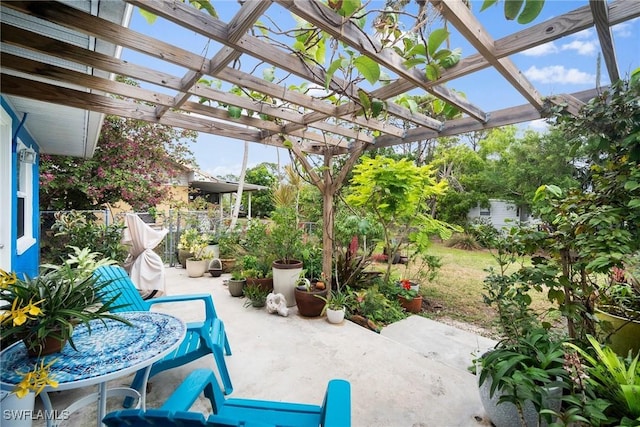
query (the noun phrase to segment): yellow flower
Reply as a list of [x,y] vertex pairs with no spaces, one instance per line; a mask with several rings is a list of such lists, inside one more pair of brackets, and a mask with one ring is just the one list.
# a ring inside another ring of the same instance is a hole
[[45,300],[41,300],[35,303],[31,300],[28,305],[22,308],[17,307],[20,300],[16,298],[13,302],[10,314],[4,313],[3,316],[3,322],[8,317],[13,318],[13,326],[19,326],[23,324],[28,320],[32,320],[37,316],[42,314],[41,309],[36,306]]
[[24,398],[31,390],[37,395],[48,385],[54,388],[58,386],[58,381],[56,381],[50,377],[50,367],[55,361],[55,359],[50,361],[46,366],[43,359],[40,363],[40,365],[36,364],[33,370],[25,374],[21,382],[16,385],[14,391],[18,398]]
[[10,285],[14,285],[17,281],[17,277],[15,273],[9,273],[1,269],[0,270],[0,288],[5,289]]

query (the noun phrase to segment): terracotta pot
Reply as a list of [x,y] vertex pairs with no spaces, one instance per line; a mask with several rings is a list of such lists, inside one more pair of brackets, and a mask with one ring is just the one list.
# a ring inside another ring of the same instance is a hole
[[271,292],[273,289],[273,278],[247,278],[247,285],[257,285],[264,290]]
[[37,357],[51,354],[59,352],[63,349],[66,344],[67,340],[60,340],[52,336],[48,336],[41,340],[29,339],[22,339],[27,349],[27,354],[31,357]]
[[231,273],[236,263],[236,259],[234,258],[221,258],[220,260],[222,263],[222,273]]
[[407,312],[414,313],[418,313],[421,311],[422,303],[422,296],[417,296],[411,300],[398,296],[399,300],[402,306]]
[[299,288],[295,288],[295,299],[298,309],[299,314],[306,317],[317,317],[321,314],[326,302],[315,295],[326,297],[328,291],[327,289],[321,290],[313,290],[309,291],[305,290],[300,290]]

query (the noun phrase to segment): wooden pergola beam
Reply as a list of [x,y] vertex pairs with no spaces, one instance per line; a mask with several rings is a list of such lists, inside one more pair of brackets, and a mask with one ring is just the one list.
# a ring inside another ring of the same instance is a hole
[[[351,21],[342,17],[320,2],[313,2],[297,0],[275,0],[296,15],[317,26],[324,31],[386,67],[403,78],[412,82],[415,86],[423,89],[454,106],[480,121],[486,121],[486,115],[481,109],[467,101],[445,87],[437,84],[433,86],[423,73],[416,69],[408,69],[403,65],[404,59],[392,49],[385,48],[375,39],[367,36]],[[427,126],[437,130],[441,128],[440,123],[436,127]]]
[[620,79],[612,34],[609,22],[609,13],[606,1],[600,0],[590,0],[589,5],[594,18],[595,25],[604,59],[611,83]]
[[[128,0],[129,2],[179,25],[192,30],[204,36],[209,37],[223,44],[228,45],[241,52],[294,74],[309,81],[324,87],[327,78],[325,70],[321,67],[308,64],[301,58],[287,53],[269,44],[249,35],[245,35],[232,45],[226,38],[225,24],[215,18],[200,13],[194,8],[179,2],[175,2],[152,0]],[[358,100],[358,87],[350,82],[345,81],[334,76],[329,83],[329,89],[342,93],[354,100]],[[393,111],[402,113],[401,119],[407,120],[426,127],[439,126],[432,123],[433,119],[421,114],[414,114],[398,105]]]
[[495,52],[495,43],[488,33],[466,5],[458,0],[430,0],[433,5],[439,9],[445,19],[453,24],[460,33],[470,42],[489,63],[496,70],[506,78],[516,90],[517,90],[533,105],[540,110],[543,106],[543,102],[541,97],[537,91],[528,80],[509,58],[497,58]]
[[[227,37],[230,42],[234,43],[252,27],[257,19],[267,10],[270,4],[269,2],[252,0],[244,3],[239,12],[232,19],[227,26]],[[239,58],[241,53],[232,48],[225,46],[211,60],[209,64],[210,74],[214,75],[224,68],[231,62]],[[173,107],[179,107],[190,98],[189,89],[203,77],[203,74],[195,71],[188,71],[182,79],[184,89],[175,96]],[[156,113],[159,117],[169,108],[162,106],[157,109]]]

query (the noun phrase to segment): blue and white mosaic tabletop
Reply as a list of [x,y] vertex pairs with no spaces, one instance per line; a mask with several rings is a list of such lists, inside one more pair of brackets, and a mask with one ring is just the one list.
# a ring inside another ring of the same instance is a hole
[[[58,387],[51,390],[62,390],[105,381],[112,377],[118,377],[138,370],[160,359],[177,347],[185,336],[186,326],[181,320],[167,314],[152,312],[129,312],[116,314],[129,321],[131,325],[108,319],[104,322],[97,320],[90,321],[90,331],[84,323],[75,328],[72,336],[77,352],[68,342],[61,352],[43,356],[45,365],[54,361],[50,369],[52,378],[59,382]],[[28,356],[26,348],[22,342],[17,342],[0,353],[0,380],[3,384],[14,385],[20,381],[25,373],[33,369],[40,359]]]

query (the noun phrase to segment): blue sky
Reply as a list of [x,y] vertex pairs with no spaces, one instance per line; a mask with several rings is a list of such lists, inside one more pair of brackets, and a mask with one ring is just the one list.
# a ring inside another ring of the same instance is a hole
[[[580,91],[595,87],[597,67],[597,57],[600,50],[597,34],[593,28],[510,57],[516,65],[543,96]],[[523,97],[508,85],[502,76],[490,68],[447,83],[447,87],[463,92],[469,100],[484,110],[489,111],[527,103]],[[202,170],[217,176],[240,173],[244,145],[243,141],[202,133],[192,148]],[[197,54],[210,57],[219,49],[219,45],[187,30],[178,28],[160,18],[153,24],[147,23],[136,10],[129,28],[178,45]],[[640,65],[640,18],[613,27],[614,42],[620,73],[625,76]],[[494,40],[526,28],[516,22],[504,20],[502,2],[480,13],[481,0],[475,1],[471,4],[475,15]],[[249,168],[265,161],[284,164],[290,162],[287,150],[251,143],[249,147]],[[541,22],[588,4],[588,0],[547,0],[539,17],[528,26]],[[221,18],[227,23],[237,11],[240,6],[235,0],[213,2]],[[451,46],[462,48],[463,58],[476,52],[452,27]],[[125,49],[122,58],[136,63],[157,66],[161,62]],[[279,24],[291,21],[289,12],[273,4],[266,14]],[[183,76],[186,70],[162,61],[161,69],[177,76]],[[601,66],[600,84],[605,85],[609,83],[604,61]],[[369,2],[368,10],[382,7],[383,1]],[[529,123],[533,129],[544,130],[544,123]],[[245,71],[248,60],[243,56],[241,60]]]

